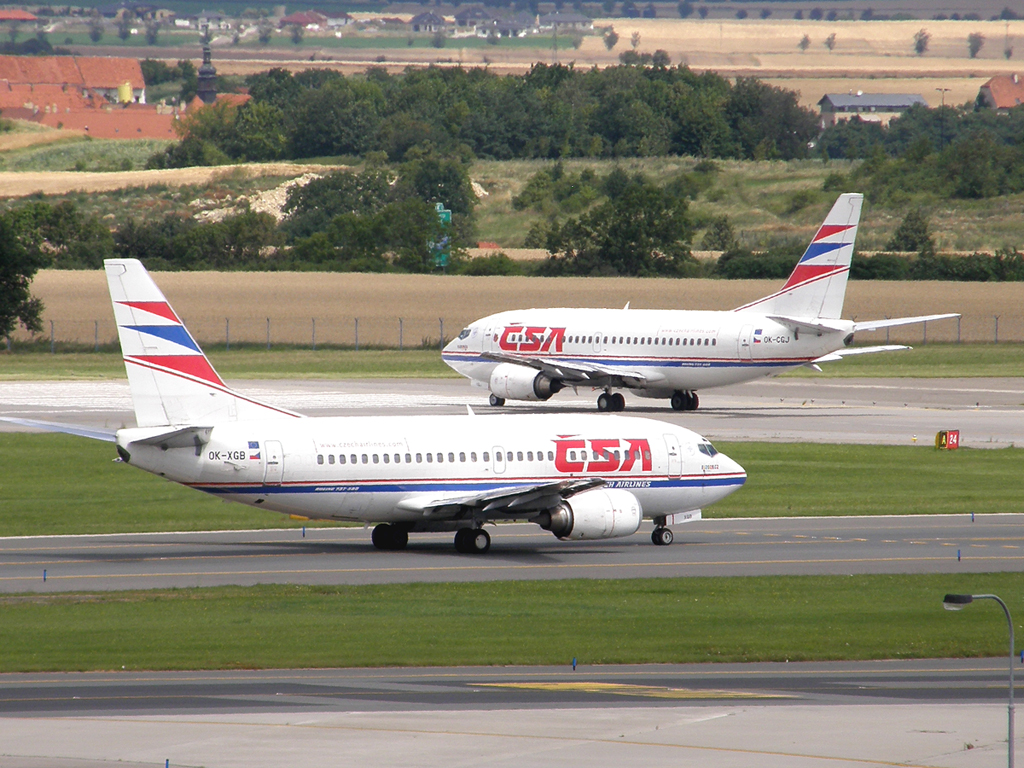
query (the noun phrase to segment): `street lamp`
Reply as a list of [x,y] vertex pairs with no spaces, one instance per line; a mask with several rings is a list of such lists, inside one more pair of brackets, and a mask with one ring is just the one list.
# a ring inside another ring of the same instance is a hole
[[[943,150],[944,140],[944,103],[945,93],[950,91],[950,88],[942,87],[934,88],[941,93],[940,120],[940,145],[939,150]],[[959,610],[955,608],[950,610]]]
[[1007,618],[1009,629],[1009,692],[1008,715],[1008,768],[1014,768],[1014,686],[1013,682],[1014,658],[1014,630],[1009,610],[1004,601],[997,596],[992,594],[971,595],[967,594],[946,594],[943,600],[943,606],[946,610],[955,611],[961,610],[965,606],[978,599],[990,599],[999,603]]

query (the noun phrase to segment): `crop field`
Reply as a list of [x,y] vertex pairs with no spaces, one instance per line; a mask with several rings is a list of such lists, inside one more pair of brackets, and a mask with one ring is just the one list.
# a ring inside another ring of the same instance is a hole
[[[730,309],[778,289],[775,281],[686,279],[482,277],[349,273],[265,273],[179,272],[156,274],[155,279],[198,340],[210,347],[242,342],[265,345],[269,332],[270,342],[313,346],[314,337],[318,344],[355,345],[358,319],[358,342],[364,346],[402,347],[436,346],[442,335],[450,340],[469,322],[500,310],[533,307],[616,307],[682,309]],[[998,323],[998,342],[1024,341],[1024,311],[1020,283],[990,283],[850,281],[844,315],[859,320],[960,311],[960,340],[967,342],[994,342]],[[43,339],[48,340],[51,320],[55,340],[87,345],[115,343],[116,337],[104,274],[99,271],[43,271],[33,281],[33,292],[45,303]],[[920,326],[891,329],[888,341],[915,344],[930,342],[957,341],[957,321],[947,320],[929,324],[926,331]],[[885,331],[859,334],[858,343],[886,342]]]
[[[704,511],[710,517],[773,517],[786,516],[967,513],[987,514],[1019,511],[1019,469],[1024,449],[939,451],[926,447],[862,446],[748,443],[721,443],[717,446],[745,466],[749,479],[744,489]],[[65,435],[47,434],[0,433],[0,496],[3,500],[0,536],[276,528],[296,525],[283,516],[234,504],[188,489],[111,459],[115,452],[110,444]],[[817,478],[825,476],[836,479],[825,489]]]

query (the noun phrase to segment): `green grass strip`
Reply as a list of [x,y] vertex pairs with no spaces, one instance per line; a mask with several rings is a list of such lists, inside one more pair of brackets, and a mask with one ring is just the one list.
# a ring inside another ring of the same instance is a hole
[[[746,443],[718,443],[719,448],[740,462],[748,472],[747,486],[704,511],[707,517],[744,517],[956,513],[986,514],[1021,511],[1019,478],[1024,449],[938,451],[929,447]],[[281,515],[223,501],[157,477],[122,463],[115,463],[113,445],[65,435],[0,432],[0,536],[272,528],[301,524]]]
[[980,603],[954,615],[943,610],[940,599],[947,592],[995,592],[1005,598],[1015,616],[1024,617],[1024,574],[642,579],[387,585],[350,587],[266,586],[0,597],[5,621],[0,622],[0,671],[274,668],[447,665],[568,665],[574,656],[583,664],[781,661],[993,656],[1006,653],[1006,620],[997,606]]
[[[208,356],[219,373],[227,379],[327,378],[458,378],[457,374],[442,362],[438,349],[382,349],[358,350],[329,348],[316,350],[291,347],[275,347],[270,350],[250,345],[228,350],[207,344]],[[905,351],[849,357],[840,362],[823,364],[821,374],[803,367],[790,372],[785,376],[840,378],[918,377],[924,378],[995,377],[1024,377],[1024,344],[1002,343],[995,344],[930,344]],[[119,351],[110,348],[95,352],[80,347],[57,344],[57,354],[50,354],[48,341],[33,345],[15,347],[14,353],[0,356],[0,380],[103,378],[126,378]]]

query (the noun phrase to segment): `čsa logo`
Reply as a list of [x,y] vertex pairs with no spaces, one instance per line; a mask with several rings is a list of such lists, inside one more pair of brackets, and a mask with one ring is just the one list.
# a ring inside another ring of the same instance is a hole
[[501,350],[520,352],[562,352],[566,328],[552,328],[544,326],[527,327],[519,325],[505,327],[500,336],[494,334]]
[[563,438],[556,439],[555,467],[558,471],[567,473],[580,472],[596,473],[629,472],[635,468],[648,472],[652,470],[651,450],[647,439],[599,439]]

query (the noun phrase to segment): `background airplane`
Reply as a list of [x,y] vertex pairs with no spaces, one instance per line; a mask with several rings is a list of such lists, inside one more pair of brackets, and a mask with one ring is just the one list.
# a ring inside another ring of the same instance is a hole
[[376,523],[371,540],[378,549],[403,549],[414,532],[453,531],[458,552],[487,552],[491,538],[482,525],[497,520],[530,520],[563,539],[603,539],[632,535],[645,517],[655,520],[652,541],[663,546],[672,542],[670,525],[700,518],[700,509],[732,493],[746,481],[743,468],[692,431],[653,420],[579,415],[434,416],[310,418],[233,392],[223,381],[139,261],[107,259],[105,267],[138,426],[113,433],[19,420],[13,422],[114,441],[120,460],[176,482],[241,503],[308,518]]
[[844,194],[839,197],[785,284],[777,292],[730,311],[650,310],[570,308],[515,310],[494,314],[472,323],[443,349],[443,361],[478,387],[489,389],[491,406],[503,406],[506,400],[543,401],[565,388],[585,387],[603,390],[596,402],[600,411],[622,411],[626,403],[618,389],[628,389],[643,397],[669,399],[674,410],[694,410],[699,406],[697,391],[776,374],[798,366],[837,360],[849,355],[904,349],[901,345],[850,348],[856,332],[955,317],[946,314],[857,322],[840,319],[863,199],[861,194]]

